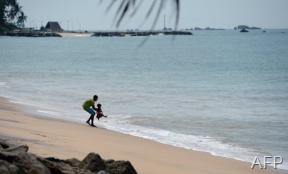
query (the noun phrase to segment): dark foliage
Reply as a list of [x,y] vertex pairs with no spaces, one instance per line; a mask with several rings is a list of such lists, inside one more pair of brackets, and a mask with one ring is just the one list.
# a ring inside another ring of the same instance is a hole
[[22,7],[18,4],[17,0],[0,0],[0,33],[4,31],[8,31],[17,27],[23,27],[26,19],[27,18],[22,10]]

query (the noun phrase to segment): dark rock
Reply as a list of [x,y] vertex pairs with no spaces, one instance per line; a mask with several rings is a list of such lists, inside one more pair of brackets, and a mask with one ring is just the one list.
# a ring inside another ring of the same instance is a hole
[[40,161],[49,169],[52,174],[96,174],[88,170],[80,168],[79,167],[80,161],[76,159],[72,158],[74,159],[63,160],[52,157],[50,157],[43,159],[44,158],[39,158],[39,162]]
[[5,149],[9,148],[9,144],[5,143],[7,142],[1,141],[0,142],[0,151],[1,149]]
[[16,161],[19,161],[20,159],[20,157],[16,154],[15,154],[8,152],[0,152],[0,160],[2,160],[6,161],[10,163],[12,163]]
[[105,163],[106,168],[106,172],[107,171],[111,174],[137,174],[136,170],[134,168],[130,162],[128,161],[116,161],[112,162],[110,161]]
[[2,151],[7,152],[12,152],[17,153],[24,152],[28,152],[29,148],[27,145],[22,145],[20,146],[14,147],[5,149]]
[[23,173],[23,171],[21,172],[17,166],[9,163],[5,161],[1,160],[0,161],[0,173],[3,174],[18,174]]
[[79,167],[81,162],[82,161],[77,160],[79,159],[71,158],[73,159],[69,159],[65,160],[65,162],[73,167]]
[[26,173],[41,174],[49,174],[51,173],[47,167],[42,164],[34,154],[26,153],[19,153],[20,160],[15,163],[18,166],[24,169],[25,172],[26,170]]
[[250,32],[246,29],[244,28],[240,30],[240,32],[245,33]]
[[28,152],[29,148],[27,145],[23,145],[17,146],[19,145],[11,144],[12,143],[5,141],[7,140],[0,139],[0,151],[9,152],[17,152],[15,153],[22,152]]
[[2,160],[14,165],[18,167],[22,172],[19,173],[28,174],[32,173],[35,174],[50,174],[50,173],[49,169],[44,166],[38,159],[34,154],[32,154],[25,152],[14,153],[12,152],[0,152],[0,160]]
[[60,34],[52,32],[48,32],[36,31],[10,31],[5,34],[5,35],[9,36],[24,37],[63,37]]
[[94,153],[90,153],[81,161],[74,158],[65,160],[60,159],[52,157],[44,158],[40,157],[28,152],[29,147],[25,145],[17,146],[13,145],[0,140],[0,174],[138,174],[134,168],[129,161],[122,161],[108,160],[104,161],[100,155]]
[[110,163],[112,163],[116,160],[110,159],[106,160],[105,159],[105,164]]
[[109,174],[109,173],[103,170],[100,171],[96,173],[98,174]]
[[49,169],[52,174],[75,174],[75,172],[72,167],[71,165],[70,167],[70,165],[66,163],[62,160],[55,158],[51,158],[52,157],[48,158],[44,158],[46,159],[38,158],[39,162],[40,161]]
[[105,170],[105,164],[103,160],[100,156],[99,154],[91,153],[90,153],[81,161],[80,166],[81,168],[92,171],[93,172],[99,172],[101,170]]

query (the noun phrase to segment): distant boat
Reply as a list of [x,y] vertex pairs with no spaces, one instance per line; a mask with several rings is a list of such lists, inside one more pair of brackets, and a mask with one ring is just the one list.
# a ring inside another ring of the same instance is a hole
[[245,28],[243,28],[239,31],[242,32],[250,32]]

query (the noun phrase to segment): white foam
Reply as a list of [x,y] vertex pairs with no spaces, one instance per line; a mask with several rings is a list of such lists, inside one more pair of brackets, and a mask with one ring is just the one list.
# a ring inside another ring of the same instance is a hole
[[33,106],[33,104],[29,104],[26,102],[17,100],[9,99],[9,102],[17,104],[26,105]]
[[[177,133],[166,130],[151,128],[135,125],[130,125],[127,119],[121,120],[116,119],[118,118],[125,117],[126,118],[130,116],[116,116],[114,119],[112,115],[109,119],[101,119],[97,124],[104,128],[131,135],[151,140],[165,144],[187,149],[209,153],[214,156],[217,156],[234,159],[250,163],[254,160],[255,156],[265,156],[265,154],[250,148],[245,148],[235,144],[228,144],[221,141],[221,138],[215,138],[207,136],[200,136],[192,135]],[[283,164],[278,168],[287,170],[288,166]]]
[[0,87],[3,88],[9,88],[9,85],[8,87],[7,82],[4,82],[0,81]]
[[177,133],[165,130],[144,127],[135,125],[131,125],[124,121],[118,121],[116,122],[108,120],[100,121],[100,125],[105,128],[120,132],[127,134],[144,138],[156,141],[161,143],[192,150],[207,152],[213,155],[236,159],[243,161],[249,161],[253,160],[255,155],[259,154],[255,150],[246,148],[238,147],[240,146],[230,144],[226,144],[214,138],[206,136],[199,136],[184,134]]
[[10,99],[8,101],[12,103],[23,105],[33,107],[43,107],[41,105],[34,103],[30,101],[26,101],[21,99],[19,101],[17,98],[17,100],[9,96],[8,98],[8,96],[4,96],[4,97]]

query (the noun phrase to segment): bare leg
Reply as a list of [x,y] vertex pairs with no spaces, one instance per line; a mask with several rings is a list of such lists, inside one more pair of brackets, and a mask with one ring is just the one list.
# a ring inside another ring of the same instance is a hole
[[91,118],[91,126],[96,127],[94,124],[94,118],[95,114],[91,115],[91,117],[89,119]]
[[[90,115],[89,119],[85,122],[90,125],[91,125],[95,124],[93,123],[94,121],[94,115],[96,114],[91,114],[91,117]],[[91,124],[90,123],[90,119],[92,122]]]
[[90,125],[90,116],[89,119],[85,122]]

